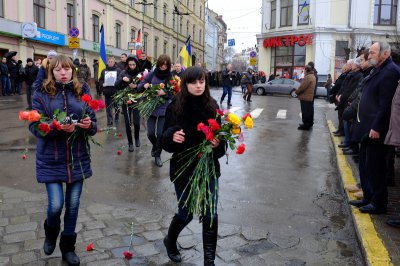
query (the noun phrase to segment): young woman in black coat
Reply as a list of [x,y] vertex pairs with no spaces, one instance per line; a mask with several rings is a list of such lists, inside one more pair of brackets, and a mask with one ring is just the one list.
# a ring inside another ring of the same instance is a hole
[[[129,108],[126,102],[122,106],[122,111],[124,115],[125,125],[127,137],[128,139],[129,151],[132,152],[134,151],[131,126],[131,120],[133,121],[135,142],[136,147],[140,147],[139,131],[140,133],[140,116],[139,112],[137,108]],[[115,84],[118,90],[122,90],[129,86],[133,93],[137,88],[137,84],[134,80],[135,78],[140,72],[138,59],[132,55],[127,58],[125,70],[120,73]]]
[[[176,243],[179,234],[187,224],[189,224],[193,217],[189,212],[187,207],[183,203],[188,196],[188,191],[184,191],[192,174],[197,162],[194,162],[177,178],[177,172],[188,160],[180,160],[182,152],[203,142],[206,136],[202,132],[197,130],[197,125],[200,123],[208,124],[207,119],[215,119],[218,106],[216,101],[211,97],[206,73],[199,67],[191,67],[186,70],[181,81],[181,92],[177,94],[167,108],[166,117],[162,141],[163,149],[173,154],[170,164],[170,177],[174,184],[178,202],[178,212],[173,218],[169,228],[168,233],[164,240],[168,255],[171,260],[175,262],[181,262],[182,258],[177,248]],[[213,211],[207,205],[206,216],[202,217],[203,227],[203,235],[204,265],[214,265],[218,229],[217,202]],[[220,175],[220,167],[218,159],[225,154],[225,143],[215,139],[210,142],[213,148],[215,169],[218,178]],[[218,195],[218,184],[212,182],[210,192]]]

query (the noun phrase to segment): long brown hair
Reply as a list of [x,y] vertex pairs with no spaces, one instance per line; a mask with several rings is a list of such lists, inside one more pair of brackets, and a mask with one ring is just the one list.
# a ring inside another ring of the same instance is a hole
[[73,63],[67,56],[63,55],[58,55],[52,59],[48,69],[47,72],[47,78],[44,83],[42,90],[49,94],[53,97],[56,93],[56,85],[55,87],[56,81],[53,72],[54,68],[60,64],[62,68],[71,68],[72,70],[72,77],[71,79],[73,84],[73,88],[75,93],[77,97],[81,97],[81,88],[82,86],[78,80],[77,77],[76,69]]

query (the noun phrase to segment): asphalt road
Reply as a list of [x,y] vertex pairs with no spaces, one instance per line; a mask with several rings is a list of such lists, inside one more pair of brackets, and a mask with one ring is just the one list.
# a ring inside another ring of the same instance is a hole
[[[241,116],[247,112],[255,113],[254,128],[245,132],[246,153],[240,156],[231,151],[228,165],[225,158],[221,158],[222,174],[220,181],[220,193],[219,216],[221,222],[237,226],[248,226],[268,232],[268,243],[273,246],[266,248],[264,253],[272,265],[281,265],[281,262],[290,265],[363,265],[362,257],[339,180],[335,158],[326,122],[326,116],[332,113],[333,109],[322,99],[315,100],[315,125],[311,131],[298,131],[297,126],[301,122],[299,101],[295,98],[272,96],[254,96],[251,103],[244,102],[239,91],[234,90],[232,111]],[[92,146],[92,155],[94,176],[86,181],[86,188],[82,200],[121,207],[130,206],[140,209],[147,209],[166,214],[173,214],[176,207],[176,200],[171,182],[169,180],[169,166],[167,161],[162,168],[156,167],[150,155],[150,148],[143,125],[140,134],[142,146],[131,153],[125,148],[122,155],[117,155],[117,150],[126,144],[123,121],[123,115],[115,130],[108,133],[102,132],[95,137],[103,147]],[[44,187],[35,181],[35,140],[27,130],[27,125],[18,120],[18,111],[25,107],[24,96],[0,97],[0,185],[36,193],[44,193]],[[98,117],[100,127],[106,127],[105,112],[99,112]],[[27,160],[21,160],[21,153],[26,147],[29,151]],[[219,101],[222,90],[212,90],[212,95]],[[170,154],[163,152],[162,157],[165,161],[169,159]],[[120,139],[114,135],[121,132],[125,138]],[[222,106],[226,108],[226,100]]]

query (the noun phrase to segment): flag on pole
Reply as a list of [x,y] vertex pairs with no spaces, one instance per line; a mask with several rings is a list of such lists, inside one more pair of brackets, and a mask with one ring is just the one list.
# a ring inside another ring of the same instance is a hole
[[300,11],[299,10],[298,16],[300,16],[303,11],[309,11],[309,4],[307,0],[304,0],[304,3],[299,7]]
[[142,52],[141,47],[141,29],[139,29],[138,32],[138,34],[136,42],[136,54],[139,59],[140,59],[141,53]]
[[101,35],[100,47],[100,51],[98,63],[99,63],[98,74],[98,78],[100,78],[103,69],[104,70],[106,67],[106,63],[107,61],[105,45],[104,38],[104,29],[102,24],[100,31]]
[[190,37],[191,37],[190,34],[188,38],[185,43],[185,44],[182,48],[179,54],[179,56],[183,58],[183,65],[186,69],[187,68],[191,66],[192,66],[192,55],[191,50]]

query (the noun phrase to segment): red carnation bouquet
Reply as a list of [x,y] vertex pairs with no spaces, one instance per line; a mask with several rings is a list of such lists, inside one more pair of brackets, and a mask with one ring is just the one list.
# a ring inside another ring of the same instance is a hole
[[[186,162],[177,172],[177,176],[174,181],[178,179],[192,163],[198,162],[192,174],[189,178],[189,182],[184,189],[183,196],[188,190],[188,198],[183,202],[183,206],[188,207],[190,214],[197,215],[206,215],[206,210],[205,206],[209,206],[213,218],[214,215],[216,200],[216,192],[214,198],[209,191],[214,181],[214,191],[217,191],[217,177],[215,169],[212,146],[210,141],[216,139],[227,143],[231,150],[236,151],[236,154],[243,154],[245,150],[244,138],[241,128],[243,124],[248,129],[253,128],[253,121],[251,115],[247,114],[242,118],[228,111],[217,110],[217,114],[216,119],[208,119],[207,124],[199,123],[196,130],[204,132],[205,137],[204,141],[198,145],[185,151],[180,154],[181,158],[178,160]],[[217,121],[221,119],[221,124]]]

